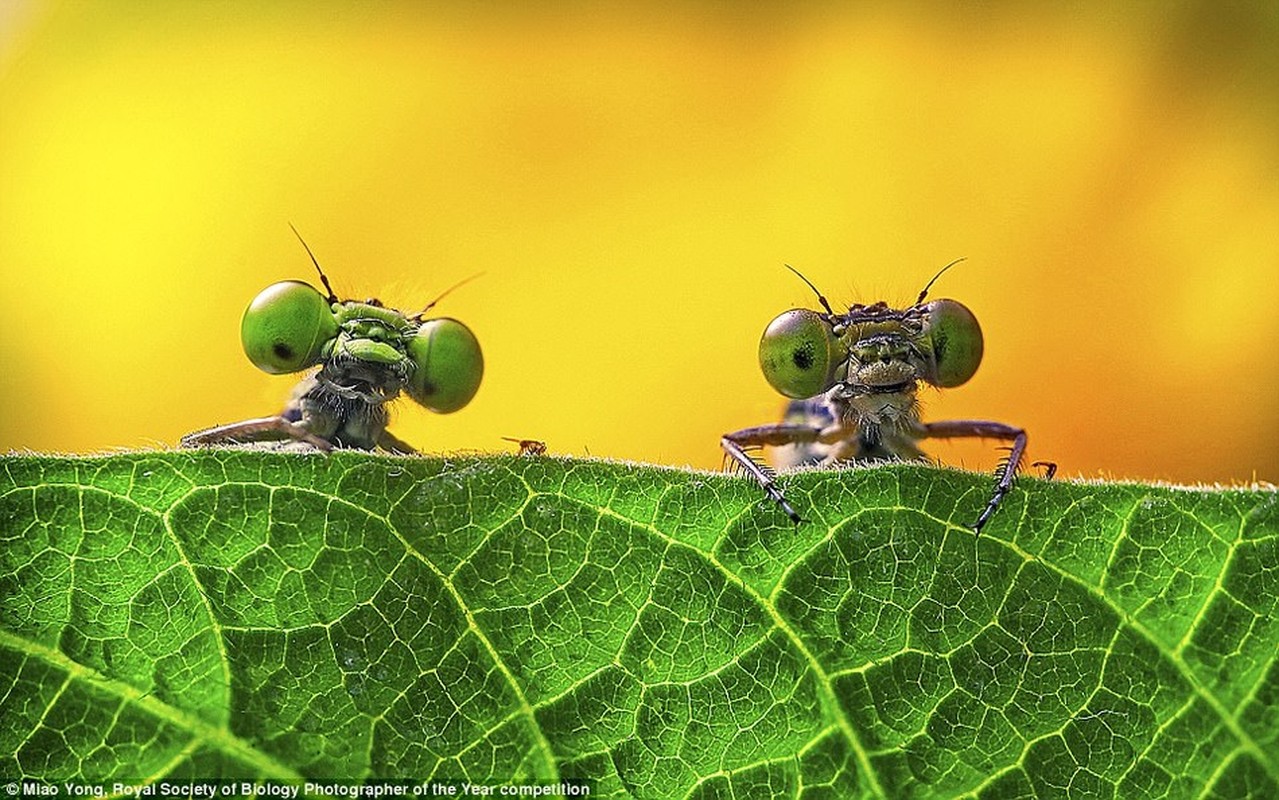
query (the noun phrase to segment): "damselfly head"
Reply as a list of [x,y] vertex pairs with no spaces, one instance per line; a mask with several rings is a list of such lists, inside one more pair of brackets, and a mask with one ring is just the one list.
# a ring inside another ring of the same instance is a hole
[[765,330],[759,345],[760,366],[769,384],[785,396],[798,399],[820,395],[841,384],[854,393],[905,392],[919,380],[943,388],[958,386],[970,379],[980,364],[983,348],[982,333],[974,315],[961,302],[945,299],[924,303],[927,294],[938,278],[963,258],[945,265],[926,285],[913,306],[897,310],[882,302],[852,305],[846,314],[836,314],[820,291],[794,267],[786,266],[813,290],[826,313],[805,309],[791,309],[776,317]]
[[455,284],[417,313],[409,316],[374,299],[363,302],[339,300],[314,255],[295,228],[290,224],[314,264],[328,297],[305,282],[289,280],[270,285],[256,296],[242,317],[241,336],[245,353],[256,366],[271,374],[293,373],[321,365],[321,375],[334,385],[378,385],[381,391],[364,393],[370,397],[393,396],[402,390],[420,404],[437,413],[448,413],[464,407],[477,391],[483,375],[483,357],[476,337],[462,322],[449,318],[423,319],[425,313],[450,292],[478,275]]

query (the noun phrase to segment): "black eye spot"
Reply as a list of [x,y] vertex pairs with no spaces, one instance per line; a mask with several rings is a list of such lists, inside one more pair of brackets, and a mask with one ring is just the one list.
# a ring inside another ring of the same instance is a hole
[[792,360],[794,364],[798,369],[806,371],[812,367],[814,362],[813,353],[813,347],[811,343],[806,343],[792,353]]
[[275,355],[282,360],[289,361],[293,360],[294,356],[294,350],[287,344],[283,342],[277,342],[272,345],[272,350]]
[[422,396],[431,396],[437,391],[437,387],[428,381],[424,381],[419,389]]
[[948,339],[943,331],[938,330],[933,332],[932,340],[935,360],[940,363],[946,359],[946,353],[948,349]]

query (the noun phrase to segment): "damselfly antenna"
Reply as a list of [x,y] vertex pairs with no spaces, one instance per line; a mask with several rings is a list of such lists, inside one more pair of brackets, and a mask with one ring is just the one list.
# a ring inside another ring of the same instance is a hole
[[328,301],[331,303],[337,302],[338,298],[332,288],[327,277],[320,266],[316,258],[305,241],[290,221],[289,225],[303,246],[318,272],[323,285],[328,293]]
[[816,294],[819,301],[828,314],[833,316],[835,313],[826,299],[818,289],[801,273],[797,269],[786,263],[786,268],[790,270],[800,278]]
[[922,303],[931,287],[941,276],[944,273],[952,267],[967,259],[964,257],[959,257],[942,268],[928,283],[920,293],[914,305],[918,305]]
[[446,296],[463,285],[472,281],[482,276],[484,272],[480,272],[461,280],[448,288],[418,312],[410,316],[410,318],[420,320],[423,315]]

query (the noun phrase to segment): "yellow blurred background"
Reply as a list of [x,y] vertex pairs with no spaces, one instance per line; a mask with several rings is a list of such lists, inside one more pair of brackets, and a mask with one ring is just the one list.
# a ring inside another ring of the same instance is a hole
[[[837,305],[881,299],[908,304],[942,264],[966,256],[932,291],[969,304],[986,330],[987,360],[969,385],[924,395],[926,419],[977,417],[1026,426],[1033,459],[1057,460],[1064,474],[1202,482],[1279,481],[1279,54],[1279,8],[1272,2],[939,7],[929,4],[551,4],[0,2],[0,283],[6,299],[0,350],[0,449],[82,452],[171,445],[186,431],[278,411],[293,380],[256,371],[239,349],[239,317],[256,292],[278,279],[316,279],[288,224],[297,225],[341,294],[414,310],[461,278],[484,272],[436,308],[471,325],[484,345],[488,373],[472,405],[442,418],[401,400],[391,430],[426,451],[513,451],[501,436],[545,439],[552,452],[718,468],[721,433],[774,420],[783,404],[760,376],[757,337],[776,313],[815,301],[783,264],[795,264]],[[941,461],[985,470],[996,462],[995,444],[931,446]]]

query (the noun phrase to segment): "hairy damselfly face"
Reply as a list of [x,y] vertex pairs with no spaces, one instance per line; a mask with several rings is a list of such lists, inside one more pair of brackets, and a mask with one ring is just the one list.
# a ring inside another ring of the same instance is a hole
[[253,300],[242,319],[241,336],[246,355],[259,368],[271,374],[293,373],[320,365],[316,380],[340,397],[376,405],[390,400],[403,391],[420,404],[433,411],[446,414],[464,407],[476,393],[483,374],[483,360],[477,339],[463,323],[450,318],[422,319],[383,306],[379,301],[343,301],[327,298],[312,286],[301,281],[285,281],[268,286]]
[[920,381],[942,388],[959,386],[972,377],[980,363],[983,350],[982,333],[974,315],[958,301],[942,299],[897,310],[880,301],[872,305],[853,304],[847,313],[835,314],[795,308],[776,317],[766,329],[759,345],[760,365],[768,382],[782,394],[795,399],[831,393],[833,397],[850,398],[869,395],[912,394]]

